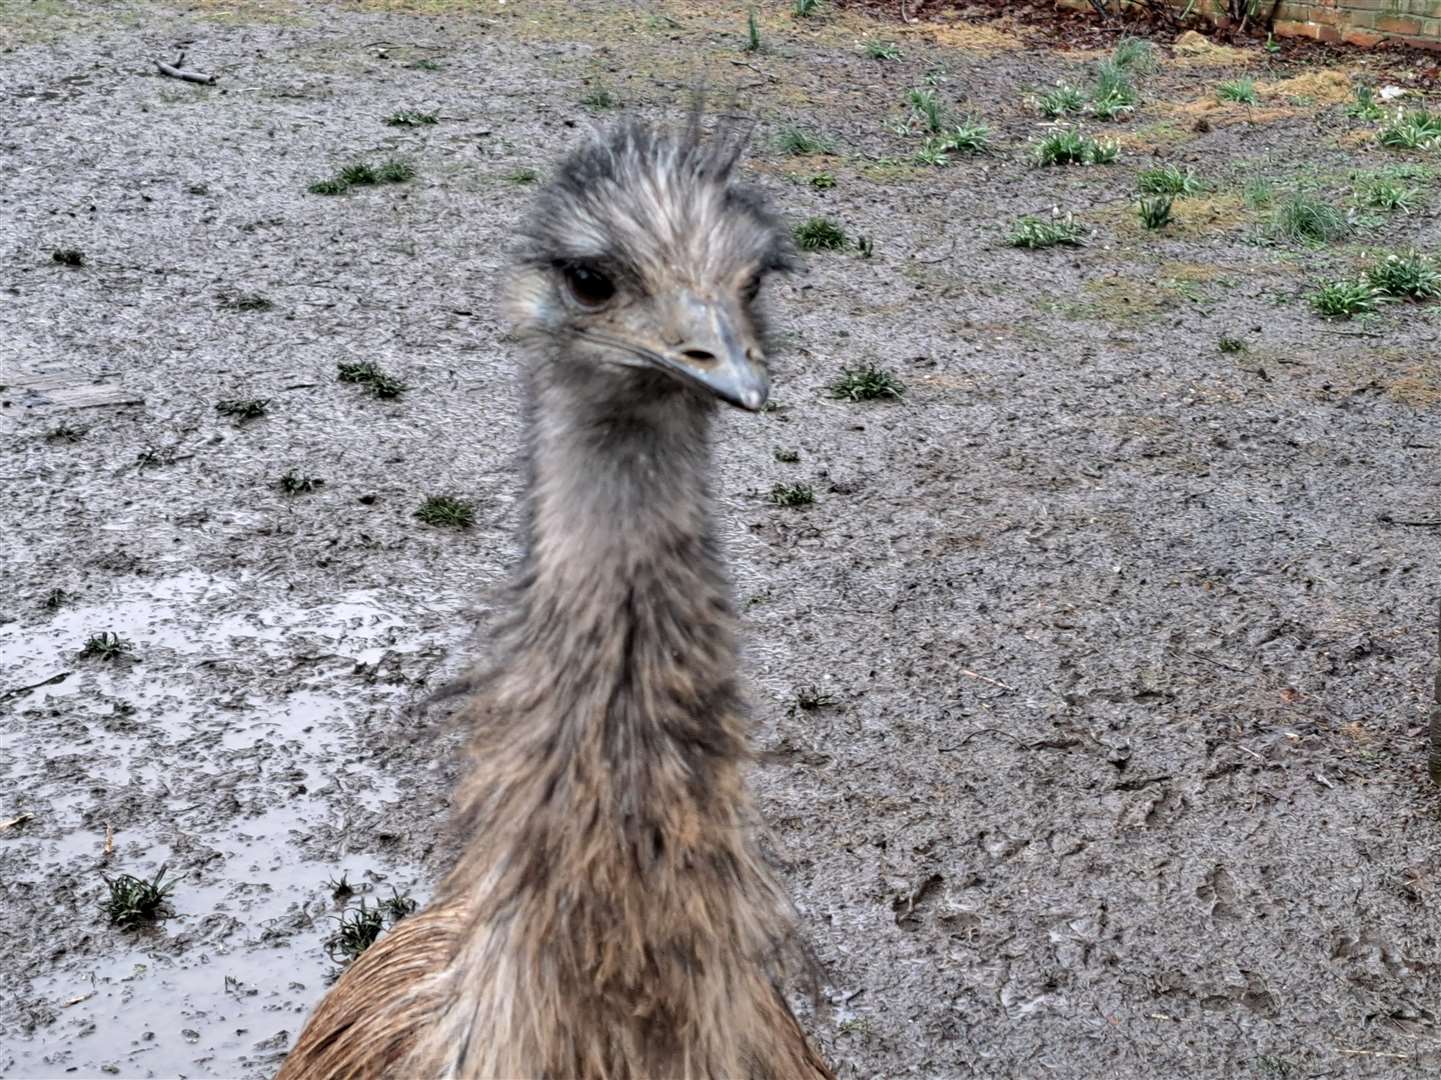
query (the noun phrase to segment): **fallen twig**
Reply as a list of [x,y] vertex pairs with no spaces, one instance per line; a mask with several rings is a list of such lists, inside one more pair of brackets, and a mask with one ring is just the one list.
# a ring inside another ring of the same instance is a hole
[[60,682],[69,677],[71,672],[63,672],[31,685],[14,688],[0,693],[0,701],[19,696],[42,687]]
[[218,78],[213,75],[186,69],[182,66],[186,55],[181,52],[174,65],[158,60],[153,61],[163,75],[185,81],[212,86]]
[[26,813],[17,816],[5,822],[0,822],[0,833],[11,828],[22,824],[32,819],[33,815]]
[[961,669],[960,673],[965,676],[981,681],[993,686],[1012,692],[1016,692],[1017,688],[973,671],[966,669]]

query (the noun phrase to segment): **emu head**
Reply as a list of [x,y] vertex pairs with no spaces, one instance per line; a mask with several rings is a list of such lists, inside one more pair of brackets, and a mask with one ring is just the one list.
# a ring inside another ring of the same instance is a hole
[[733,175],[746,138],[733,124],[723,126],[708,140],[703,139],[698,111],[684,131],[673,135],[631,122],[589,143],[567,158],[540,194],[524,233],[525,240],[510,288],[510,311],[520,337],[552,341],[552,359],[563,365],[582,365],[625,388],[674,390],[683,387],[755,412],[765,404],[769,388],[765,329],[758,298],[767,275],[791,267],[790,238],[756,193],[735,183]]

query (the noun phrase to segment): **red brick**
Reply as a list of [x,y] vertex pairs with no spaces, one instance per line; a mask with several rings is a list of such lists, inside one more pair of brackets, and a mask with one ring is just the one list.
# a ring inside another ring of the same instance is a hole
[[1374,47],[1386,40],[1385,36],[1371,31],[1354,28],[1347,28],[1342,30],[1342,39],[1345,44],[1366,48]]
[[1371,21],[1371,28],[1379,32],[1404,36],[1420,36],[1422,31],[1422,24],[1419,18],[1411,17],[1380,16]]

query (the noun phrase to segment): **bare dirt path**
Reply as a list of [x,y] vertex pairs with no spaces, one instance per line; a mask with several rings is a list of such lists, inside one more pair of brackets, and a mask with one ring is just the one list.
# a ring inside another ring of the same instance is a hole
[[[842,10],[803,19],[766,4],[748,52],[745,9],[611,4],[0,3],[0,911],[0,1073],[10,1076],[268,1076],[325,986],[342,873],[371,904],[396,892],[422,900],[450,850],[443,830],[455,740],[412,705],[472,655],[489,594],[513,559],[517,399],[492,287],[533,178],[609,108],[674,117],[696,79],[739,90],[761,119],[752,169],[790,217],[830,216],[853,241],[774,290],[786,346],[773,413],[726,419],[716,479],[747,628],[763,808],[822,969],[826,1005],[808,1021],[843,1076],[1403,1076],[1441,1068],[1441,818],[1423,766],[1441,554],[1441,518],[1441,321],[1436,304],[1389,304],[1364,321],[1322,321],[1304,300],[1321,280],[1354,276],[1382,251],[1441,250],[1436,154],[1384,151],[1347,107],[1373,61],[1307,68],[1246,51],[1162,56],[1129,119],[1080,124],[1121,144],[1112,166],[1037,168],[1029,148],[1050,130],[1027,99],[1063,81],[1087,86],[1099,54],[1055,53],[1004,22],[885,25]],[[103,873],[152,876],[163,863],[176,878],[174,919],[138,932],[105,924]],[[988,125],[994,153],[922,164],[912,88]],[[1166,162],[1191,171],[1207,188],[1176,201],[1177,223],[1152,233],[1135,216],[1137,172]],[[1298,194],[1340,207],[1353,229],[1328,245],[1276,240],[1268,223]],[[1028,252],[1005,244],[1014,219],[1055,209],[1084,227],[1084,247]],[[826,391],[844,366],[878,363],[907,385],[902,400],[849,404]],[[306,190],[350,162],[410,162],[414,178],[326,197]],[[447,531],[412,516],[433,493],[474,502],[474,527]],[[388,400],[337,378],[337,364],[370,361],[409,386]],[[774,140],[790,124],[827,136],[830,152],[790,156]],[[88,638],[110,631],[131,645],[128,659],[78,659]],[[1356,194],[1389,177],[1413,193],[1391,214]],[[215,87],[164,78],[152,63],[182,53]],[[781,508],[765,498],[776,483],[809,485],[814,506]],[[1256,105],[1220,105],[1219,82],[1254,78]],[[216,411],[221,401],[266,403],[249,421]],[[434,114],[435,124],[386,125],[399,112]],[[894,60],[866,56],[865,40],[896,44]]]

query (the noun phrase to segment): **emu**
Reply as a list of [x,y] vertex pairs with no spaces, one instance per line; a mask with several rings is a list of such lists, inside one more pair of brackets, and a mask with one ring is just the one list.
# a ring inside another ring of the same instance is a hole
[[748,751],[729,586],[710,524],[708,432],[717,400],[758,412],[768,398],[767,335],[759,295],[766,277],[792,267],[789,237],[758,195],[734,179],[746,135],[728,120],[705,138],[698,110],[680,133],[629,123],[573,152],[538,197],[510,275],[506,306],[521,346],[528,403],[525,556],[512,584],[511,616],[496,634],[494,662],[467,680],[471,759],[454,801],[463,850],[427,910],[400,923],[349,968],[315,1011],[280,1072],[279,1080],[514,1078],[557,1080],[821,1080],[833,1075],[809,1044],[780,989],[804,964],[789,898],[756,847],[756,814],[741,773]]

